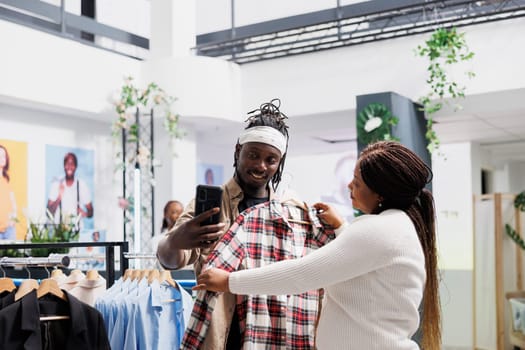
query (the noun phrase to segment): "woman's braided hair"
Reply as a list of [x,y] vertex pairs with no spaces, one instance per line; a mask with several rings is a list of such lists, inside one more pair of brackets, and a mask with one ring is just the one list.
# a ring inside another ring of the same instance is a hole
[[[249,123],[248,124],[245,129],[247,129],[258,126],[265,126],[274,128],[283,134],[286,139],[286,149],[281,159],[278,170],[271,179],[273,191],[275,191],[281,180],[284,167],[288,144],[289,137],[288,132],[288,127],[285,122],[288,117],[279,110],[281,104],[280,99],[275,98],[266,103],[261,104],[259,108],[247,113],[250,116],[244,121]],[[236,165],[236,161],[234,158],[234,168]]]

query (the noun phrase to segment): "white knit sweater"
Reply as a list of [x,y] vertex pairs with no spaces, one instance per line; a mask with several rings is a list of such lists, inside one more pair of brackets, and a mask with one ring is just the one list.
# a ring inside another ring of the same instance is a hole
[[363,215],[340,231],[336,239],[322,248],[300,259],[283,261],[257,269],[239,271],[231,274],[229,280],[229,286],[232,292],[238,294],[295,294],[319,288],[325,288],[325,299],[317,332],[317,342],[319,350],[351,349],[360,350],[378,349],[401,350],[419,349],[417,344],[410,339],[417,329],[419,322],[418,307],[421,301],[425,280],[425,262],[421,246],[414,227],[410,219],[404,212],[397,210],[388,210],[378,215]]

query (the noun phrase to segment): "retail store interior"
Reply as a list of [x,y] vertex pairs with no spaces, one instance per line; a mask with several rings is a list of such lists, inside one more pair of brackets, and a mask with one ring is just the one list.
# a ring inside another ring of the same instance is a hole
[[[175,199],[186,205],[195,197],[196,184],[221,185],[233,176],[234,149],[250,112],[277,98],[289,128],[289,141],[280,191],[290,190],[306,203],[329,201],[351,222],[354,215],[347,190],[358,155],[359,129],[357,122],[365,106],[358,101],[380,95],[400,122],[390,130],[409,136],[399,142],[413,145],[411,137],[426,139],[423,131],[414,125],[425,125],[429,115],[422,112],[421,98],[430,94],[428,59],[416,53],[438,30],[456,28],[473,58],[446,67],[448,77],[464,88],[460,97],[432,95],[431,100],[443,106],[431,116],[439,148],[428,154],[434,176],[431,186],[436,208],[442,318],[442,348],[452,350],[525,348],[525,335],[512,323],[521,306],[506,294],[523,291],[523,221],[525,182],[525,1],[321,0],[308,1],[162,0],[68,0],[24,1],[0,0],[0,145],[9,149],[10,173],[16,201],[16,223],[13,237],[0,243],[28,245],[17,258],[26,259],[40,229],[55,218],[49,212],[53,182],[64,175],[65,154],[74,152],[77,175],[83,179],[92,212],[87,221],[71,222],[77,234],[66,241],[101,244],[65,247],[72,257],[68,271],[96,269],[112,283],[123,274],[125,268],[158,268],[153,240],[160,234],[165,202]],[[118,244],[110,257],[116,261],[109,274],[105,242],[129,242],[127,247]],[[190,269],[172,273],[186,287],[194,278]],[[26,269],[5,264],[4,269],[18,278],[26,277]],[[138,89],[132,104],[124,99],[125,86]],[[406,102],[413,109],[416,122],[407,124]],[[90,261],[73,258],[94,252],[101,254]],[[141,106],[135,97],[148,94],[149,100]],[[206,180],[205,173],[211,169],[215,178]],[[138,122],[138,132],[128,124]]]

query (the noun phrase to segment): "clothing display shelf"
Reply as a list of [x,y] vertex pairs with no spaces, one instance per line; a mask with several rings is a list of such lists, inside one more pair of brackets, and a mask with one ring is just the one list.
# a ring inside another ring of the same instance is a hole
[[510,323],[511,319],[507,314],[510,310],[505,310],[506,294],[524,290],[524,272],[525,268],[523,256],[524,250],[505,233],[507,224],[514,228],[519,236],[523,237],[522,221],[524,213],[514,206],[515,194],[505,193],[494,193],[473,196],[473,286],[472,290],[473,334],[473,349],[504,350],[510,348],[509,337]]
[[[119,247],[120,261],[120,270],[122,274],[128,267],[128,258],[125,257],[125,253],[129,251],[129,243],[125,241],[117,241],[113,242],[71,242],[49,243],[26,243],[4,244],[0,245],[0,249],[21,249],[44,248],[67,248],[90,247],[105,247],[106,273],[106,282],[107,288],[111,287],[115,280],[115,247]],[[36,262],[38,258],[45,266],[45,261],[54,258],[52,257],[48,258],[44,257],[42,258],[33,257],[29,258],[19,258],[22,259],[26,259],[26,262]],[[60,260],[67,256],[69,260],[75,255],[56,255],[56,260]],[[17,258],[8,258],[12,260]],[[57,266],[58,264],[53,265]]]

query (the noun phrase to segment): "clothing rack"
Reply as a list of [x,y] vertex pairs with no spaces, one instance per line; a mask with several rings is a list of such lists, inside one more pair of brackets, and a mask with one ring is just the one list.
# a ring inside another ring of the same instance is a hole
[[[180,278],[176,278],[177,283],[191,294],[192,292],[191,288],[196,285],[196,281],[195,278],[182,278],[178,277]],[[157,255],[156,254],[146,253],[137,253],[125,252],[124,254],[125,258],[130,259],[157,259]],[[177,271],[181,272],[181,269]],[[170,273],[171,275],[171,270]]]
[[3,257],[0,258],[0,266],[41,266],[48,267],[55,266],[68,267],[70,262],[69,256],[65,255],[57,255],[51,254],[47,257],[25,257],[21,258]]
[[49,257],[56,256],[66,256],[66,255],[72,260],[94,259],[105,259],[105,254],[97,254],[93,253],[89,254],[60,254],[54,253],[49,255],[51,256]]
[[136,253],[124,252],[124,257],[128,259],[157,259],[157,257],[155,254],[147,253]]
[[[115,247],[119,247],[120,261],[120,272],[122,273],[129,267],[128,260],[124,255],[124,253],[129,251],[129,243],[125,241],[116,241],[112,242],[68,242],[46,243],[24,243],[0,244],[0,250],[5,249],[21,249],[44,248],[67,248],[90,247],[105,247],[106,273],[106,282],[107,288],[111,287],[115,280]],[[36,259],[49,259],[47,258],[37,258],[33,257],[33,262]],[[67,255],[69,260],[73,255]],[[56,255],[59,256],[64,257],[64,255]],[[11,259],[19,259],[17,258],[8,258]],[[27,258],[19,258],[22,259],[29,259]]]
[[[156,254],[148,253],[138,253],[124,252],[124,257],[128,259],[141,259],[152,260],[156,260],[157,258]],[[137,261],[134,265],[135,267],[140,269],[141,265],[139,261]]]

